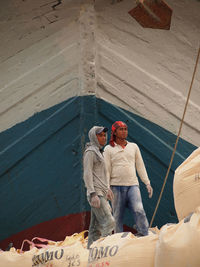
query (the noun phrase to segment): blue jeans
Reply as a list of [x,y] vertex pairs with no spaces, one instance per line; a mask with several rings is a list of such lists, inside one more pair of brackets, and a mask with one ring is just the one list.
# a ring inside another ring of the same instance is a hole
[[135,186],[111,186],[114,195],[114,199],[112,203],[113,214],[115,221],[115,233],[123,232],[123,217],[126,206],[130,209],[133,215],[138,233],[144,236],[149,234],[148,233],[148,229],[149,225],[143,206],[139,187],[138,185],[133,185]]
[[[111,212],[111,208],[108,202],[104,197],[100,196],[99,195],[100,201],[100,208],[95,208],[91,206],[91,214],[89,230],[88,239],[88,247],[87,245],[88,249],[92,243],[101,237],[105,237],[112,234],[112,232],[114,229],[114,224],[115,226],[114,219]],[[88,199],[89,203],[91,202]]]

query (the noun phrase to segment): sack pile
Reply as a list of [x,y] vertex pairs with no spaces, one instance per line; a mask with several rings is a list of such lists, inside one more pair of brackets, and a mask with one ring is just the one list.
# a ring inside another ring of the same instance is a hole
[[23,252],[13,248],[9,251],[5,251],[0,252],[0,267],[61,267],[70,266],[93,267],[134,267],[189,267],[199,267],[200,259],[200,255],[199,251],[200,245],[200,206],[194,213],[177,224],[165,225],[158,231],[151,231],[149,235],[145,237],[137,237],[130,233],[118,233],[98,240],[92,244],[89,250],[87,248],[87,239],[84,239],[82,233],[67,237],[63,242],[56,242],[50,241],[40,249],[32,244],[29,251]]

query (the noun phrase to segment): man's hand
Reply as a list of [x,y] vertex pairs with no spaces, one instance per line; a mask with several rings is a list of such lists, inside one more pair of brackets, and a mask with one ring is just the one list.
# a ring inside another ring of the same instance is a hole
[[147,190],[149,195],[149,198],[151,198],[153,194],[153,189],[149,183],[148,185],[146,185]]
[[111,201],[113,201],[114,197],[114,195],[111,189],[108,189],[107,195],[107,199]]
[[98,196],[98,195],[95,194],[91,196],[91,200],[90,203],[91,201],[91,206],[96,208],[100,208],[100,200]]

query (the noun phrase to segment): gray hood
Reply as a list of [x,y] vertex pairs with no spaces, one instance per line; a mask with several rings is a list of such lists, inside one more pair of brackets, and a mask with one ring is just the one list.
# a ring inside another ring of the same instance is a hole
[[93,126],[90,130],[88,134],[90,142],[88,143],[86,143],[85,148],[85,154],[88,151],[94,151],[100,160],[103,160],[103,157],[101,152],[99,151],[104,147],[100,145],[97,138],[96,134],[100,131],[101,131],[105,128],[101,126]]

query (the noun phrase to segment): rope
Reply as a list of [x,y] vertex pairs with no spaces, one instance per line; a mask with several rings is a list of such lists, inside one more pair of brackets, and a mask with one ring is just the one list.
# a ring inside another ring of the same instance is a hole
[[160,193],[159,198],[157,202],[155,210],[150,223],[150,227],[152,226],[156,213],[160,203],[165,186],[171,167],[173,161],[177,146],[181,131],[184,120],[185,115],[189,100],[193,83],[196,72],[199,59],[200,55],[200,45],[199,47],[198,53],[197,57],[196,62],[194,69],[192,78],[188,94],[184,110],[180,125],[178,133],[176,140],[176,141],[171,158],[169,166],[164,180],[162,188]]

